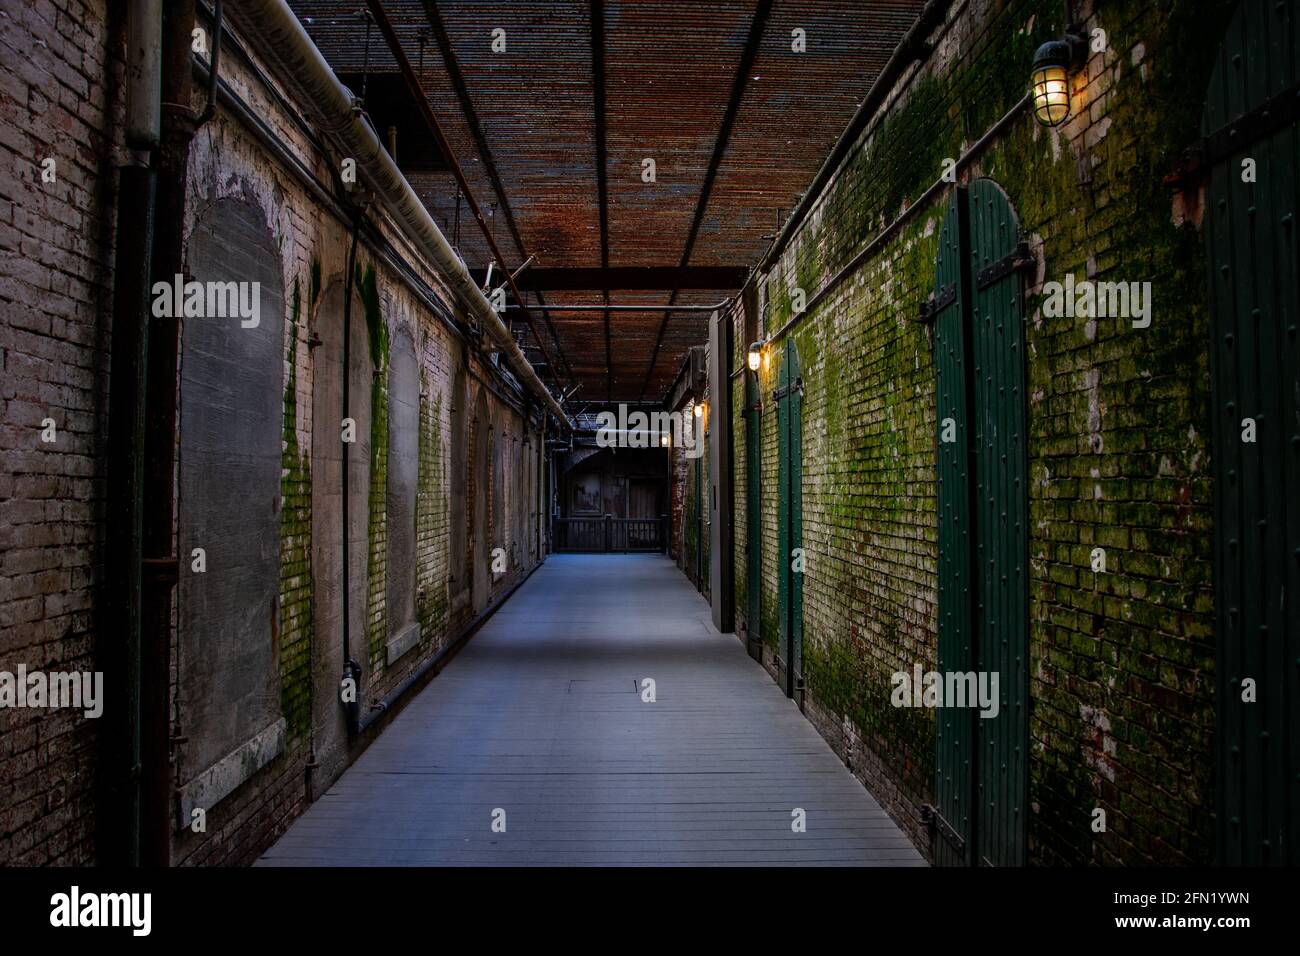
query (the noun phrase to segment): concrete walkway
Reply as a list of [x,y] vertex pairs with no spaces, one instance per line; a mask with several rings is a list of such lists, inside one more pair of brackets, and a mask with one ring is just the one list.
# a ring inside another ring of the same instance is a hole
[[[907,839],[735,637],[714,630],[707,605],[672,562],[661,556],[556,555],[548,559],[453,660],[407,707],[332,788],[264,855],[260,865],[922,865],[922,859]],[[807,832],[792,833],[792,810],[806,810]],[[654,679],[655,702],[643,702],[640,686],[644,678]],[[505,811],[506,832],[492,832],[493,811]]]

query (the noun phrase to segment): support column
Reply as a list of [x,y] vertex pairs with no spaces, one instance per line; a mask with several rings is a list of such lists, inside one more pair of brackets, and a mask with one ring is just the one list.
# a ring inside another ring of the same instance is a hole
[[733,351],[734,336],[730,313],[714,313],[710,323],[708,374],[710,384],[709,433],[708,447],[710,483],[707,506],[710,514],[710,587],[713,624],[724,634],[734,631],[734,593],[733,488],[734,444],[732,410],[732,380],[729,367]]

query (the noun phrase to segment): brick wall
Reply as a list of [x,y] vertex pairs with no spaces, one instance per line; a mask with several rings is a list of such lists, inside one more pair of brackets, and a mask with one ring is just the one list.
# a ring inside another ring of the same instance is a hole
[[[460,336],[437,313],[455,317],[455,307],[434,270],[417,258],[405,257],[425,289],[415,290],[375,244],[363,241],[358,259],[358,289],[363,310],[351,320],[366,323],[375,369],[371,406],[364,634],[352,636],[354,657],[364,664],[362,714],[444,647],[474,616],[468,602],[453,613],[449,603],[448,575],[468,579],[474,550],[512,540],[511,515],[520,495],[531,501],[536,489],[490,469],[486,481],[479,481],[469,466],[469,447],[450,448],[453,386],[461,360]],[[282,695],[291,733],[284,753],[209,812],[207,834],[181,833],[174,853],[178,864],[248,863],[353,760],[375,732],[348,741],[336,693],[341,668],[326,661],[328,635],[313,633],[311,603],[324,583],[310,573],[312,521],[309,465],[312,434],[312,378],[316,368],[309,339],[320,288],[344,281],[348,234],[345,221],[327,209],[233,117],[222,113],[195,142],[191,157],[195,209],[225,193],[255,198],[266,211],[285,262],[286,286],[308,289],[303,313],[292,323],[286,340],[285,461],[280,628]],[[389,344],[400,322],[413,328],[420,374],[415,599],[421,629],[419,645],[389,664],[387,509]],[[503,450],[530,434],[532,450],[540,446],[536,428],[501,397],[510,390],[484,352],[470,348],[468,407],[473,408],[482,392],[494,424],[493,441]],[[324,182],[326,161],[263,83],[233,59],[224,79],[236,86]],[[470,534],[466,508],[451,508],[450,470],[466,468],[466,494],[488,510],[488,540],[466,548],[466,568],[450,568],[450,534]],[[528,552],[504,573],[490,575],[490,600],[503,593],[534,566]],[[385,243],[402,246],[398,229],[374,213]],[[314,671],[303,664],[305,655],[317,658]]]
[[[1197,203],[1161,184],[1180,150],[1196,139],[1205,84],[1231,5],[1134,2],[1074,5],[1088,35],[1104,29],[1105,43],[1074,81],[1075,116],[1057,130],[1042,128],[1024,111],[961,171],[961,179],[991,177],[1006,191],[1037,264],[1026,280],[1030,548],[1029,861],[1035,863],[1203,863],[1212,857],[1211,773],[1214,714],[1208,392],[1203,237],[1183,210]],[[937,623],[934,369],[929,331],[914,318],[934,286],[934,260],[950,189],[942,191],[818,301],[794,328],[805,384],[803,418],[804,653],[808,717],[923,850],[930,847],[917,805],[934,800],[934,712],[890,706],[892,672],[936,663]],[[787,322],[796,286],[811,299],[867,241],[902,212],[1024,94],[1034,49],[1064,30],[1058,2],[972,0],[955,4],[930,56],[904,73],[775,265],[758,278],[763,333],[770,335]],[[1131,329],[1126,320],[1046,318],[1040,308],[1043,283],[1066,276],[1153,282],[1155,315],[1151,329]],[[759,375],[763,396],[763,634],[770,658],[776,636],[775,365]],[[1093,575],[1087,558],[1096,545],[1110,549],[1110,574]],[[743,452],[737,462],[737,529],[744,536]],[[743,613],[743,549],[737,540],[738,612]],[[1108,832],[1092,833],[1091,811],[1107,810]],[[743,421],[737,419],[736,446],[744,448]]]
[[[122,20],[103,2],[40,0],[0,9],[0,331],[0,670],[95,671],[95,590],[102,580],[110,288],[114,221],[115,162],[120,161],[121,65]],[[93,859],[96,724],[77,711],[0,708],[0,864],[83,864]],[[45,419],[54,420],[53,442],[41,440]]]
[[[115,166],[125,158],[105,130],[120,129],[123,25],[104,3],[40,2],[0,10],[0,274],[0,346],[3,356],[0,498],[0,669],[94,670],[102,552]],[[470,534],[465,503],[449,501],[453,470],[468,469],[468,448],[451,445],[453,407],[485,397],[506,466],[521,473],[480,482],[466,475],[467,494],[493,504],[488,537],[517,544],[530,538],[537,490],[521,466],[523,441],[535,455],[541,438],[511,395],[515,388],[476,343],[464,350],[455,307],[434,269],[413,255],[395,226],[371,209],[378,238],[366,237],[357,256],[360,308],[351,321],[364,325],[375,375],[367,468],[371,493],[364,527],[365,633],[353,635],[353,656],[363,663],[362,714],[448,644],[474,616],[468,602],[450,608],[448,578],[468,579],[469,567],[451,568],[452,536]],[[279,611],[252,640],[274,641],[278,710],[287,727],[283,751],[206,811],[205,832],[180,831],[173,842],[173,862],[180,864],[250,863],[360,752],[376,732],[349,741],[337,697],[340,666],[330,650],[338,636],[317,633],[313,610],[326,586],[314,564],[312,442],[314,416],[338,411],[313,409],[313,324],[320,316],[323,291],[345,279],[348,223],[233,114],[222,109],[192,142],[185,233],[221,200],[247,204],[264,222],[284,277],[284,371],[273,400],[283,411],[280,486],[266,489],[279,508],[279,541],[249,544],[279,550]],[[75,712],[0,707],[0,864],[94,863],[96,724]],[[402,323],[413,329],[420,379],[414,573],[410,575],[421,633],[417,647],[387,662],[387,340]],[[329,191],[328,163],[296,116],[304,111],[262,64],[259,71],[234,54],[222,57],[223,78]],[[193,669],[208,666],[201,655],[174,655],[175,781],[179,787],[207,769],[195,756],[207,729],[184,692]],[[535,549],[517,546],[507,573],[492,576],[489,599],[495,600],[533,568]],[[56,181],[42,183],[40,161],[56,159]],[[42,419],[54,418],[58,440],[42,442]],[[106,708],[124,700],[124,687],[107,687]],[[469,394],[451,394],[459,372]],[[205,612],[219,617],[240,610],[218,606]],[[175,634],[172,651],[186,647],[185,635]]]
[[[682,570],[706,597],[710,597],[709,563],[711,552],[708,521],[709,455],[705,453],[694,457],[678,444],[671,451],[671,465],[669,485],[670,507],[670,554]],[[693,416],[693,402],[709,403],[708,390],[702,390],[700,394],[684,400],[676,413],[682,416],[683,429],[693,429],[694,441],[701,442],[706,450],[708,438],[700,419]]]
[[687,502],[688,461],[682,448],[675,446],[669,452],[670,543],[668,552],[681,568],[685,569],[684,539]]

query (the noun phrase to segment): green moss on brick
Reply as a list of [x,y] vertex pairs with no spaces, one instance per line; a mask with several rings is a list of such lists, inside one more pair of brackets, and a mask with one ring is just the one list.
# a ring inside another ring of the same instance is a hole
[[388,435],[388,337],[373,263],[364,269],[357,264],[356,286],[363,304],[373,368],[371,411],[371,445],[368,514],[368,572],[367,631],[371,670],[376,673],[384,666],[387,635],[387,544],[386,539]]
[[295,278],[292,289],[288,357],[288,379],[284,393],[280,550],[281,555],[279,632],[280,646],[281,706],[290,737],[302,736],[309,728],[311,720],[311,653],[314,619],[311,555],[311,484],[309,452],[299,449],[297,431],[297,362],[299,325],[301,318],[300,282]]
[[[1021,114],[965,173],[993,178],[1010,198],[1024,236],[1041,249],[1047,276],[1154,282],[1155,327],[1138,333],[1121,322],[1042,318],[1036,293],[1026,295],[1030,537],[1030,859],[1038,863],[1207,862],[1212,851],[1213,633],[1209,574],[1212,542],[1204,239],[1198,228],[1173,222],[1171,190],[1162,181],[1174,156],[1195,140],[1211,59],[1233,3],[1133,2],[1100,5],[1096,15],[1112,49],[1102,70],[1110,88],[1097,116],[1110,124],[1103,141],[1084,150]],[[805,679],[818,705],[850,723],[909,807],[932,797],[934,715],[889,705],[889,674],[898,667],[933,664],[937,629],[933,364],[928,332],[912,320],[934,285],[934,259],[947,193],[914,217],[822,300],[794,331],[804,376]],[[789,320],[795,284],[811,296],[937,178],[945,158],[955,158],[1022,97],[1033,49],[1062,30],[1055,0],[1012,0],[986,7],[974,32],[954,24],[961,57],[943,74],[923,67],[829,186],[820,205],[761,284],[768,334]],[[763,637],[776,650],[776,435],[771,372],[762,374]],[[1109,575],[1093,576],[1086,564],[1092,541],[1105,541],[1115,563]],[[1087,827],[1093,807],[1107,807],[1112,832],[1101,841]],[[744,419],[736,418],[736,448],[744,447]]]
[[[440,554],[447,540],[447,504],[444,492],[445,476],[442,448],[442,395],[430,404],[427,397],[428,387],[426,383],[420,398],[419,466],[417,484],[417,541],[435,543]],[[417,579],[420,583],[417,607],[422,641],[436,641],[445,635],[448,606],[447,582],[445,574],[438,575],[432,566],[433,548],[417,547]]]

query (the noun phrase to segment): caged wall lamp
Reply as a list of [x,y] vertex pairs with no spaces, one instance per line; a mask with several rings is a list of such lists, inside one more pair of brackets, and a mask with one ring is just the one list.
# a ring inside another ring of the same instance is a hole
[[1068,118],[1071,111],[1069,74],[1081,67],[1086,57],[1086,41],[1077,34],[1067,33],[1065,37],[1042,44],[1035,53],[1031,73],[1031,91],[1034,114],[1039,123],[1046,126],[1058,126]]

